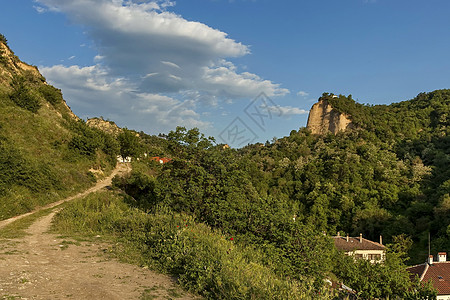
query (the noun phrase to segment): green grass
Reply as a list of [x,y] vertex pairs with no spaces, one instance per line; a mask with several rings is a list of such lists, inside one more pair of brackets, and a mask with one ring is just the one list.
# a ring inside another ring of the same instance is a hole
[[[315,297],[310,281],[299,282],[280,277],[268,263],[263,261],[268,259],[261,251],[236,244],[230,237],[203,224],[195,223],[192,218],[186,215],[172,213],[167,209],[162,209],[151,215],[127,206],[120,195],[110,191],[102,191],[67,204],[66,208],[54,217],[53,230],[65,235],[90,236],[101,235],[104,241],[110,240],[110,248],[104,252],[122,260],[153,269],[174,276],[184,289],[211,299],[302,299]],[[155,291],[147,289],[142,295],[141,299],[152,299]],[[180,296],[177,290],[171,290],[168,297],[175,298]],[[321,299],[328,299],[324,295]]]
[[157,293],[155,296],[154,292],[155,293],[157,289],[154,289],[154,286],[153,288],[147,289],[144,290],[141,295],[139,299],[142,300],[149,300],[158,299],[159,297],[159,295]]
[[7,295],[3,295],[1,299],[4,300],[15,300],[22,299],[22,297],[20,296]]
[[42,210],[13,222],[0,229],[0,239],[11,239],[20,238],[25,236],[28,234],[24,231],[29,228],[34,222],[40,218],[45,216],[51,213],[54,208]]
[[73,150],[69,149],[69,143],[86,125],[73,126],[70,120],[63,117],[64,108],[56,109],[42,98],[41,100],[43,104],[36,114],[17,106],[8,97],[10,89],[0,82],[0,150],[4,155],[0,154],[0,220],[5,219],[31,211],[37,207],[60,200],[84,190],[93,185],[95,179],[89,171],[90,168],[101,168],[105,174],[110,174],[112,167],[107,156],[100,151],[89,157],[76,154]]

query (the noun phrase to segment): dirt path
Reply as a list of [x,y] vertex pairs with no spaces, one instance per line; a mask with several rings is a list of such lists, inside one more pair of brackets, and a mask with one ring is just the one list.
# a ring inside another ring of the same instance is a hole
[[131,170],[130,164],[120,163],[117,166],[109,176],[101,181],[97,182],[96,185],[83,192],[79,193],[75,195],[59,201],[47,205],[39,208],[31,212],[14,217],[4,220],[0,221],[0,229],[8,224],[37,212],[41,210],[55,207],[65,202],[73,200],[78,198],[83,197],[93,192],[95,192],[101,189],[111,185],[112,178],[116,175],[125,173]]
[[[0,241],[0,299],[194,299],[194,297],[182,291],[171,278],[137,266],[121,263],[105,255],[109,245],[95,242],[78,242],[60,238],[54,234],[47,233],[56,210],[52,213],[37,220],[27,231],[28,235],[23,238]],[[61,202],[68,201],[100,189],[110,184],[111,177],[87,191],[76,196],[66,199]],[[52,207],[60,204],[54,203]]]

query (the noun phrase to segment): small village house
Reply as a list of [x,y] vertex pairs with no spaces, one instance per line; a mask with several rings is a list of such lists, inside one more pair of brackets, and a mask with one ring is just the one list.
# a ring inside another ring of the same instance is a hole
[[153,160],[160,163],[160,164],[164,164],[169,162],[173,160],[172,159],[165,157],[160,157],[156,156],[158,157],[151,157],[150,160]]
[[380,235],[380,243],[371,241],[362,237],[361,233],[359,237],[340,236],[339,234],[333,238],[334,244],[337,249],[344,251],[347,255],[351,255],[356,259],[363,259],[368,260],[372,263],[379,263],[385,261],[385,247],[382,243],[382,238]]
[[434,288],[438,291],[437,296],[437,300],[450,300],[450,261],[447,261],[447,252],[439,252],[437,256],[437,261],[434,261],[433,255],[429,255],[428,261],[422,264],[410,267],[406,270],[411,274],[411,279],[414,279],[416,276],[419,277],[420,281],[427,282],[431,281]]

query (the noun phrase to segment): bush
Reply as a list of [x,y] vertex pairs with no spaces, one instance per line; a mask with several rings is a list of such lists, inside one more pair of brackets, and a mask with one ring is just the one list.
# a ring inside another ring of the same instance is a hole
[[4,35],[0,33],[0,42],[5,43],[3,44],[7,45],[7,40],[5,36]]
[[72,139],[69,143],[69,149],[75,153],[83,156],[94,157],[97,151],[100,150],[104,152],[108,157],[108,161],[112,167],[116,165],[116,157],[119,151],[119,146],[116,140],[110,135],[98,129],[89,127],[83,120],[76,121],[70,120],[67,126],[69,130],[75,133]]
[[48,191],[52,189],[62,189],[62,185],[53,168],[48,164],[36,162],[24,155],[21,151],[5,140],[0,140],[0,195],[5,194],[6,190],[14,186],[19,186],[25,188],[33,192],[39,192]]
[[38,96],[34,90],[30,89],[28,82],[24,76],[14,76],[12,82],[10,84],[13,90],[9,96],[12,101],[17,105],[22,108],[30,111],[36,113],[39,109],[41,105]]
[[51,104],[54,106],[58,104],[63,102],[63,98],[62,95],[61,90],[49,85],[42,85],[39,89],[40,94]]
[[212,229],[204,224],[197,224],[188,215],[171,213],[168,209],[161,208],[154,214],[148,215],[138,210],[127,208],[120,197],[109,192],[100,192],[71,203],[56,216],[54,225],[59,232],[66,233],[72,233],[77,232],[95,234],[110,234],[124,240],[118,255],[134,256],[138,251],[138,261],[145,265],[151,265],[164,272],[169,273],[177,277],[180,284],[189,290],[200,294],[210,299],[302,299],[314,297],[311,282],[304,282],[283,278],[260,259],[265,256],[260,250],[241,246],[235,243],[232,238]]

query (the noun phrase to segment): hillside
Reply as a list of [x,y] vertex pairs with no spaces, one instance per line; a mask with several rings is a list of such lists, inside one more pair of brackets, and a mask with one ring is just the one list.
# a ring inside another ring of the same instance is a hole
[[348,130],[354,128],[352,121],[349,115],[334,108],[330,104],[326,99],[319,99],[319,101],[313,105],[309,113],[307,127],[313,134],[325,134],[329,132],[336,134],[339,132]]
[[48,84],[36,68],[21,61],[8,46],[5,38],[1,35],[0,44],[0,201],[0,220],[29,211],[36,207],[55,201],[86,188],[97,180],[90,170],[101,169],[107,173],[115,166],[118,149],[117,143],[111,136],[96,129],[90,128],[71,111],[62,97],[61,91]]
[[[241,149],[227,149],[196,129],[178,127],[166,135],[152,136],[124,129],[119,132],[113,122],[96,119],[89,122],[92,128],[71,113],[59,90],[48,85],[36,69],[21,62],[3,42],[0,65],[2,83],[0,87],[0,219],[30,210],[34,207],[60,199],[92,184],[96,179],[94,174],[108,173],[116,163],[116,154],[134,157],[132,173],[112,179],[116,191],[106,191],[68,204],[54,219],[54,230],[66,235],[104,236],[114,242],[113,252],[122,259],[171,274],[186,289],[211,299],[333,299],[346,295],[330,288],[325,280],[348,283],[364,299],[381,298],[426,299],[434,294],[428,287],[410,281],[405,265],[425,260],[428,231],[432,236],[432,251],[450,251],[450,186],[449,89],[419,95],[414,99],[390,105],[368,106],[357,103],[350,97],[325,94],[319,99],[316,116],[309,117],[319,131],[301,128],[272,143],[249,145]],[[335,249],[330,236],[340,233],[377,240],[381,234],[388,248],[385,263],[373,265],[364,260],[354,260]],[[170,158],[163,164],[153,160],[153,156]]]
[[[327,102],[337,114],[345,115],[353,126],[344,130],[314,134],[307,128],[292,131],[289,136],[279,139],[272,143],[249,145],[241,149],[225,149],[206,138],[197,130],[187,130],[181,127],[165,136],[165,140],[151,139],[153,149],[159,148],[163,155],[173,158],[173,162],[159,166],[149,162],[134,162],[134,172],[129,176],[116,181],[116,186],[127,192],[127,204],[152,213],[152,222],[162,222],[156,229],[174,249],[191,252],[167,236],[176,233],[159,218],[185,218],[189,215],[194,220],[233,239],[238,246],[259,249],[256,260],[249,260],[280,280],[290,278],[294,284],[304,282],[298,288],[305,292],[305,278],[319,285],[320,279],[337,277],[362,293],[365,298],[384,297],[417,298],[407,295],[409,283],[405,265],[424,262],[428,253],[428,232],[432,235],[431,252],[450,251],[449,215],[450,145],[449,131],[450,95],[449,90],[439,90],[429,93],[420,94],[414,99],[390,105],[368,106],[357,103],[350,97],[325,94],[318,101]],[[357,236],[361,235],[376,242],[381,234],[389,249],[387,262],[383,267],[369,266],[361,262],[346,262],[344,258],[337,256],[323,233]],[[169,250],[155,240],[156,236],[142,238],[142,243],[156,247],[146,259],[161,259],[161,254]],[[193,269],[176,269],[177,262],[163,262],[161,268],[175,268],[177,276],[193,276],[185,285],[201,284],[192,273]],[[226,265],[231,258],[218,250],[218,256],[204,253]],[[221,264],[203,276],[220,276]],[[210,247],[209,241],[199,241],[198,247]],[[329,119],[317,126],[329,129]],[[368,271],[376,280],[366,283]]]

